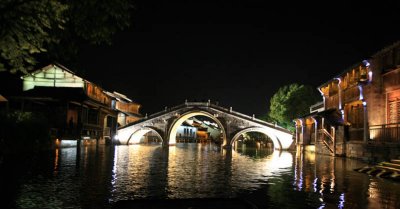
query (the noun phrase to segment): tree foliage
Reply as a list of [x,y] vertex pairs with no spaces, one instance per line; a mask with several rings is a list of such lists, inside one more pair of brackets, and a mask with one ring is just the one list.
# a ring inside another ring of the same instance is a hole
[[55,61],[53,60],[67,59],[77,55],[79,47],[82,43],[98,44],[110,44],[113,35],[117,32],[129,26],[131,21],[131,10],[133,7],[129,0],[115,0],[111,1],[105,0],[2,0],[0,3],[0,71],[21,72],[26,73],[34,67],[41,59]]
[[15,72],[19,71],[26,72],[31,69],[36,62],[34,54],[46,52],[46,48],[45,47],[47,43],[56,43],[58,39],[49,35],[49,31],[55,27],[62,27],[67,19],[62,15],[67,8],[67,6],[57,1],[45,0],[30,1],[26,0],[2,0],[0,3],[0,56],[0,71],[9,70]]
[[292,120],[296,118],[309,113],[309,107],[313,104],[317,102],[319,98],[318,98],[316,90],[309,86],[308,86],[295,83],[281,87],[276,93],[275,93],[270,101],[270,108],[269,117],[277,122],[282,126],[287,128],[293,131],[294,125]]

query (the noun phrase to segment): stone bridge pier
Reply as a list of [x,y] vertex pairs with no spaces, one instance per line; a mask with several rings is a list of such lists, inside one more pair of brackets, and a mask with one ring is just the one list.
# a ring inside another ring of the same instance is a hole
[[239,138],[241,134],[248,132],[259,132],[268,136],[273,142],[275,149],[284,150],[289,148],[293,142],[293,136],[291,132],[281,127],[275,125],[235,111],[215,105],[209,103],[187,102],[186,103],[154,114],[135,122],[119,128],[117,132],[118,138],[113,140],[115,144],[135,144],[139,143],[142,136],[149,132],[153,133],[161,139],[164,146],[176,145],[176,136],[178,128],[182,125],[183,122],[192,117],[199,116],[206,116],[216,122],[221,130],[222,142],[221,146],[226,149],[230,149],[235,141]]

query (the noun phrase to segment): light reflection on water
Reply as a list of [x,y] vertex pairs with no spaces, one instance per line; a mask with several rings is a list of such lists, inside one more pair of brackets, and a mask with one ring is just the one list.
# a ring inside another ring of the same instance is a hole
[[[16,208],[110,208],[110,204],[119,200],[150,198],[192,198],[215,197],[242,197],[256,204],[262,208],[400,208],[400,202],[397,197],[400,192],[400,183],[372,177],[352,170],[365,165],[361,162],[349,159],[284,152],[246,148],[230,152],[219,148],[211,144],[178,144],[167,149],[157,146],[136,145],[108,147],[104,146],[91,146],[79,148],[63,148],[55,150],[53,154],[39,157],[27,171],[19,172],[20,176],[14,176],[15,180],[7,185],[7,179],[12,177],[2,174],[2,185],[9,188],[17,186],[16,193],[9,201],[15,202]],[[2,173],[7,166],[6,162],[1,168]]]

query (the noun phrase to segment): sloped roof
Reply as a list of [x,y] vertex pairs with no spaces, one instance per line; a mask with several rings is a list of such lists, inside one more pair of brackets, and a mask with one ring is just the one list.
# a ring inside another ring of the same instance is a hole
[[374,58],[383,54],[393,49],[394,48],[399,46],[400,44],[400,40],[398,41],[397,41],[393,43],[392,44],[385,47],[380,50],[371,56],[373,58]]
[[399,46],[400,45],[400,41],[397,41],[390,45],[385,47],[378,51],[368,58],[367,58],[362,61],[356,63],[346,68],[341,72],[329,80],[323,83],[316,88],[318,89],[326,85],[336,78],[343,76],[343,74],[347,73],[348,72],[358,66],[363,65],[365,60],[367,60],[371,58],[374,58],[381,55],[394,48]]
[[7,102],[8,101],[5,97],[0,94],[0,102]]
[[132,103],[138,104],[139,105],[138,103],[134,102],[129,98],[125,95],[115,91],[114,92],[104,91],[102,91],[106,94],[111,97],[115,98],[119,101],[127,102]]
[[50,64],[46,66],[32,72],[28,74],[22,76],[24,77],[28,77],[41,72],[46,71],[52,68],[57,67],[65,71],[67,71],[67,72],[77,76],[79,77],[81,76],[76,75],[76,73],[62,65],[57,63],[53,64]]

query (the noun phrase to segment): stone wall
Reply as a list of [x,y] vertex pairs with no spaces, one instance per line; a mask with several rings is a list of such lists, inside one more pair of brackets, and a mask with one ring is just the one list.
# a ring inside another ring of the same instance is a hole
[[400,156],[400,144],[391,144],[385,143],[387,144],[379,143],[369,143],[365,144],[362,142],[350,142],[346,144],[346,157],[359,159],[365,161],[370,162],[374,162],[387,161],[391,159],[398,159]]
[[370,144],[366,144],[365,149],[368,154],[367,159],[374,162],[382,161],[386,161],[392,159],[400,159],[400,144],[387,144],[389,143],[384,144],[368,143]]

